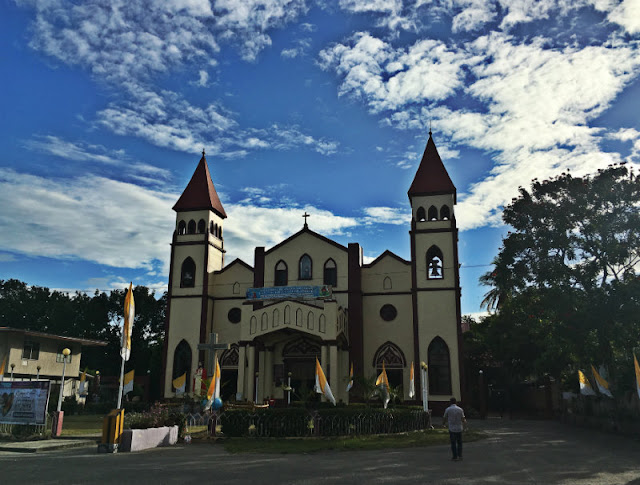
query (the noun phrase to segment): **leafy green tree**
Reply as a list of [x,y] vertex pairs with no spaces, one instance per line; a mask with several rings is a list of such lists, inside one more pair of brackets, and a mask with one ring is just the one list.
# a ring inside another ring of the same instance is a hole
[[602,363],[610,367],[611,374],[632,362],[631,352],[639,346],[640,324],[640,281],[636,273],[640,265],[640,180],[626,165],[613,165],[592,176],[574,177],[567,173],[553,179],[541,182],[534,180],[530,190],[520,188],[520,195],[504,208],[503,221],[514,229],[503,239],[503,245],[494,261],[494,269],[481,278],[482,283],[492,287],[483,300],[487,308],[498,311],[484,320],[477,330],[489,348],[494,358],[510,368],[515,378],[548,375],[575,380],[576,369]]

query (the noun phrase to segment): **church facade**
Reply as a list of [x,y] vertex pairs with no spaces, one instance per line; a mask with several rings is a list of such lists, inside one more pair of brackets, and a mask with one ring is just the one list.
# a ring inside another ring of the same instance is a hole
[[[405,401],[421,401],[420,362],[428,363],[429,406],[439,411],[453,395],[461,399],[461,366],[460,291],[456,220],[455,216],[456,190],[440,158],[431,134],[408,195],[413,217],[409,229],[411,260],[406,260],[387,250],[369,264],[363,264],[363,250],[357,242],[345,246],[311,230],[306,222],[301,230],[271,248],[255,247],[253,266],[237,258],[225,266],[224,221],[227,216],[213,184],[204,152],[191,180],[175,205],[176,225],[172,241],[164,356],[164,397],[174,397],[173,379],[187,373],[187,393],[201,391],[196,376],[208,359],[208,350],[198,350],[198,345],[207,342],[211,333],[217,334],[218,341],[231,344],[229,349],[217,352],[222,370],[222,400],[235,399],[261,402],[266,399],[286,400],[283,385],[289,383],[299,394],[313,390],[315,358],[319,358],[336,399],[348,402],[351,392],[346,391],[351,363],[356,376],[378,376],[384,361],[391,387],[401,387]],[[329,290],[317,298],[301,298],[286,290],[303,286]],[[254,293],[283,291],[278,298],[262,300],[246,294],[250,288]],[[415,397],[409,398],[410,364],[415,363]]]

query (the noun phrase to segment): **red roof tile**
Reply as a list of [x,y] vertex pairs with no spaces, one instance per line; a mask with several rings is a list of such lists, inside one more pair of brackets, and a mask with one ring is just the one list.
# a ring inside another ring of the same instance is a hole
[[409,197],[421,195],[429,195],[446,194],[451,193],[456,194],[456,189],[449,176],[439,155],[430,132],[428,141],[420,164],[410,188],[408,192]]
[[218,214],[221,218],[226,218],[227,216],[221,203],[212,181],[206,159],[204,153],[190,181],[173,208],[176,211],[203,210],[211,210]]

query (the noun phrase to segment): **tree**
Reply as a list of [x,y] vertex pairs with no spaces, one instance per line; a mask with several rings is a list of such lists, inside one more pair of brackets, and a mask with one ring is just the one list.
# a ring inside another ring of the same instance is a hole
[[612,165],[592,176],[573,177],[568,173],[544,182],[534,180],[530,191],[520,187],[520,195],[504,208],[503,221],[512,227],[494,261],[494,269],[481,278],[481,283],[493,287],[485,296],[485,306],[498,311],[483,321],[480,329],[498,360],[514,369],[519,377],[530,375],[537,376],[547,373],[557,377],[570,376],[575,380],[575,371],[592,363],[609,365],[613,377],[615,368],[632,363],[631,352],[639,345],[640,325],[640,281],[636,273],[640,265],[640,180],[626,165]]

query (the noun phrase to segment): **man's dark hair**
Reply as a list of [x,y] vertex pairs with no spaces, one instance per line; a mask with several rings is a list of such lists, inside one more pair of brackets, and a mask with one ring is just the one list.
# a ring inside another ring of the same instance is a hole
[[457,402],[456,398],[455,397],[451,397],[450,399],[450,403],[452,404],[456,404]]

